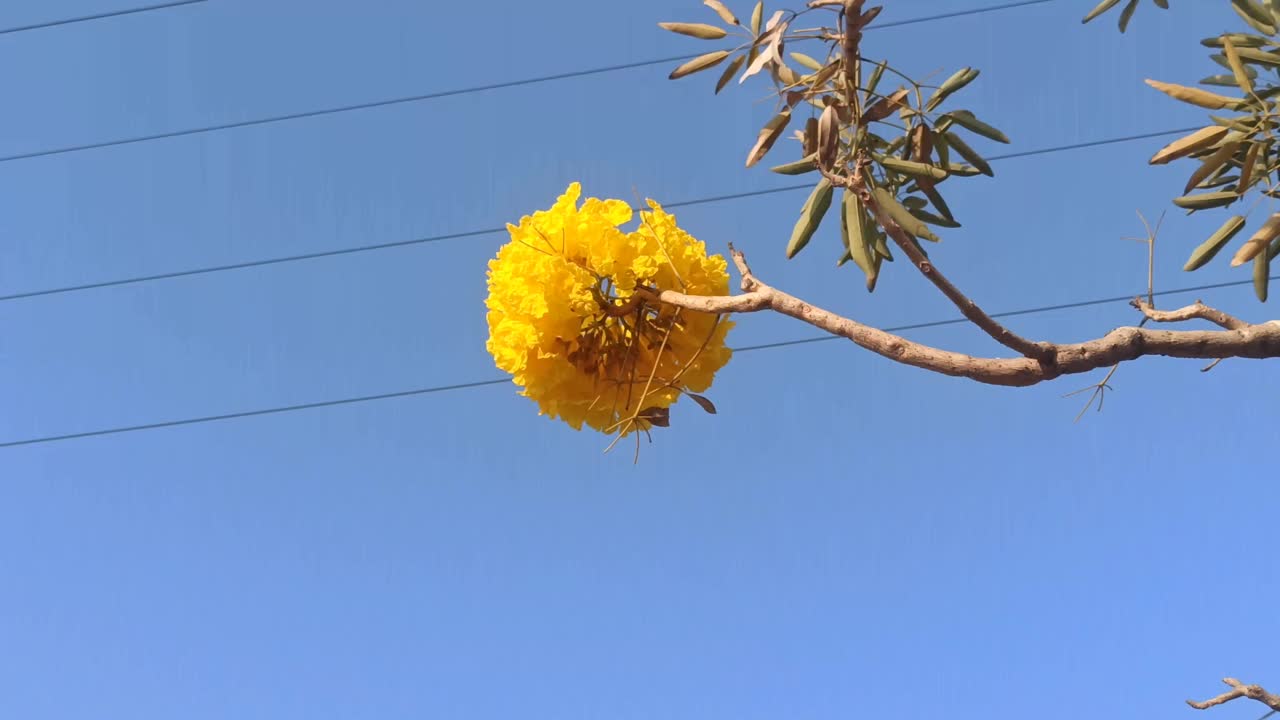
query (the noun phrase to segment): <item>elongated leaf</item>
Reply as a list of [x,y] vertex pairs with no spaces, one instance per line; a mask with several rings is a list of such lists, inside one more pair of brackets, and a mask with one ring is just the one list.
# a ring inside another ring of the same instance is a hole
[[717,414],[717,410],[712,401],[702,395],[686,392],[685,395],[696,402],[703,410],[709,414]]
[[1214,125],[1205,127],[1170,143],[1160,150],[1149,160],[1150,164],[1165,164],[1171,161],[1211,147],[1226,136],[1229,131],[1224,127]]
[[1173,200],[1174,204],[1185,209],[1196,210],[1225,206],[1239,199],[1235,192],[1231,191],[1212,192],[1181,196]]
[[1267,38],[1255,35],[1240,33],[1231,33],[1201,40],[1201,44],[1207,47],[1215,48],[1219,48],[1223,47],[1223,41],[1224,37],[1229,37],[1237,48],[1252,47],[1260,47],[1264,45],[1268,42]]
[[1082,24],[1087,23],[1109,10],[1120,2],[1120,0],[1103,0],[1083,17]]
[[1231,262],[1231,267],[1237,267],[1251,260],[1259,254],[1264,252],[1272,241],[1280,236],[1280,212],[1271,215],[1265,223],[1256,231],[1254,235],[1239,248]]
[[887,60],[877,64],[868,80],[866,91],[866,102],[869,102],[871,97],[873,97],[879,83],[887,66]]
[[700,71],[713,67],[717,65],[730,55],[730,51],[726,50],[720,50],[701,55],[681,65],[670,73],[669,79],[678,79]]
[[1252,0],[1231,0],[1232,7],[1243,20],[1255,29],[1268,35],[1274,35],[1276,31],[1274,20],[1266,9]]
[[719,0],[704,0],[704,5],[710,8],[718,14],[722,21],[729,25],[740,26],[740,23],[734,14]]
[[1280,66],[1280,56],[1273,52],[1266,51],[1255,48],[1243,47],[1239,47],[1235,50],[1243,62],[1273,67]]
[[953,133],[947,132],[942,134],[946,137],[948,145],[982,173],[988,176],[994,176],[993,171],[988,162],[962,140]]
[[940,240],[924,223],[913,215],[896,199],[892,193],[882,188],[875,188],[872,194],[880,208],[901,228],[914,237],[927,239],[936,242]]
[[742,66],[747,59],[747,55],[739,55],[732,60],[726,68],[717,82],[714,93],[718,94],[732,79],[732,78]]
[[944,217],[953,221],[955,220],[954,216],[941,195],[933,186],[921,186],[921,190],[930,201],[935,209]]
[[872,243],[872,224],[861,204],[856,192],[846,188],[843,193],[841,206],[843,239],[846,247],[846,256],[854,262],[864,273],[868,292],[873,292],[878,278],[880,264]]
[[1224,38],[1224,51],[1230,68],[1241,90],[1247,95],[1253,93],[1253,86],[1252,77],[1249,72],[1242,63],[1239,53],[1229,38]]
[[888,96],[882,98],[865,109],[859,121],[862,125],[881,120],[887,117],[900,107],[909,94],[909,89],[901,88]]
[[945,169],[932,165],[919,162],[904,160],[891,156],[880,156],[875,158],[886,168],[893,171],[908,175],[936,180],[945,179],[949,174]]
[[1135,10],[1136,10],[1139,0],[1129,0],[1125,7],[1123,8],[1119,17],[1118,26],[1121,33],[1125,32]]
[[[946,131],[951,123],[955,124],[986,138],[1006,144],[1010,143],[1008,137],[1001,131],[981,121],[971,112],[967,110],[955,110],[940,116],[940,121],[935,127],[940,131]],[[944,121],[950,121],[944,126]]]
[[800,65],[816,72],[821,70],[826,66],[815,59],[805,54],[796,52],[790,52],[789,56]]
[[1237,186],[1237,192],[1243,195],[1253,183],[1255,179],[1253,173],[1262,144],[1256,142],[1250,144],[1241,168],[1239,182]]
[[788,107],[770,120],[760,132],[757,140],[748,155],[746,167],[752,167],[769,151],[785,129],[791,118],[791,111]]
[[953,228],[960,228],[961,226],[958,222],[944,218],[929,212],[927,210],[914,208],[908,208],[908,212],[918,219],[926,223],[940,227]]
[[1183,269],[1188,272],[1196,270],[1203,266],[1213,259],[1217,254],[1245,225],[1245,220],[1243,216],[1236,215],[1229,218],[1205,241],[1193,251]]
[[672,32],[701,39],[720,39],[725,37],[728,33],[722,28],[708,24],[698,23],[666,22],[662,22],[657,24],[662,28]]
[[1270,266],[1270,258],[1268,252],[1260,252],[1253,260],[1254,265],[1253,270],[1253,285],[1259,301],[1265,303],[1268,298],[1269,272]]
[[924,108],[926,112],[931,111],[944,101],[950,95],[966,86],[979,76],[980,71],[967,67],[958,71],[942,83],[925,104]]
[[828,105],[819,118],[817,124],[817,162],[823,168],[829,170],[834,168],[840,150],[840,130],[835,107]]
[[817,170],[816,155],[810,155],[800,160],[770,168],[771,172],[791,176],[805,174]]
[[1215,172],[1224,167],[1227,162],[1232,158],[1240,146],[1240,142],[1232,142],[1224,145],[1207,157],[1197,169],[1193,172],[1184,188],[1184,193],[1188,193]]
[[809,243],[831,205],[833,193],[833,188],[830,181],[824,177],[816,185],[802,208],[800,217],[793,230],[792,235],[786,249],[786,255],[788,259],[792,258]]
[[759,36],[761,31],[761,26],[763,18],[763,0],[759,0],[753,9],[753,12],[751,18],[751,31],[755,36]]
[[1144,81],[1150,86],[1178,100],[1209,109],[1238,108],[1242,103],[1242,99],[1223,96],[1200,89],[1148,79]]

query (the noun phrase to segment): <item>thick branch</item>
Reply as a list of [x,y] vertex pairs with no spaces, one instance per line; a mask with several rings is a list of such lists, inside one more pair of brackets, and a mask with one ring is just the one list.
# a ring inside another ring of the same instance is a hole
[[1199,300],[1192,304],[1176,310],[1166,311],[1155,310],[1149,303],[1141,298],[1137,298],[1130,303],[1151,320],[1157,322],[1182,322],[1194,319],[1203,319],[1229,330],[1243,329],[1250,325],[1246,322],[1228,314],[1205,305]]
[[1222,681],[1233,689],[1211,699],[1201,702],[1186,700],[1187,704],[1196,709],[1207,709],[1241,697],[1246,697],[1263,703],[1275,711],[1280,711],[1280,695],[1273,694],[1268,692],[1258,685],[1246,685],[1233,678],[1226,678]]
[[873,213],[877,221],[923,275],[939,289],[962,313],[965,317],[1001,344],[1025,356],[1050,365],[1055,361],[1053,344],[1032,341],[1016,334],[991,317],[947,279],[926,257],[913,237],[908,233],[876,202],[874,196],[856,178],[852,183],[864,203]]
[[644,291],[655,300],[691,310],[719,314],[771,310],[793,317],[897,362],[944,374],[1002,386],[1030,386],[1068,374],[1079,374],[1149,355],[1207,359],[1234,357],[1255,359],[1280,357],[1280,321],[1217,331],[1174,331],[1121,327],[1096,340],[1071,344],[1048,344],[1056,361],[1048,364],[1033,358],[980,358],[927,346],[832,313],[772,287],[755,278],[740,252],[731,248],[731,254],[743,277],[743,294],[735,296],[694,296],[672,291]]

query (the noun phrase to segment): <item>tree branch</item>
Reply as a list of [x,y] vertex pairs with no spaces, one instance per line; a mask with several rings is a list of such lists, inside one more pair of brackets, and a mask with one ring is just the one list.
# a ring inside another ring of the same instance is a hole
[[1137,298],[1130,303],[1151,320],[1157,322],[1182,322],[1193,319],[1199,319],[1206,320],[1229,330],[1245,329],[1249,324],[1222,311],[1206,306],[1199,299],[1192,304],[1176,310],[1166,311],[1157,310],[1150,305],[1149,301]]
[[730,245],[732,257],[742,275],[742,294],[735,296],[695,296],[673,291],[641,290],[652,299],[694,311],[721,314],[770,310],[798,319],[894,361],[951,376],[962,377],[993,385],[1019,387],[1033,385],[1065,375],[1083,373],[1149,355],[1206,359],[1233,357],[1258,359],[1280,357],[1280,321],[1220,330],[1178,331],[1124,327],[1113,330],[1100,338],[1083,343],[1063,344],[1045,343],[1055,361],[1049,364],[1032,357],[1006,358],[981,358],[927,346],[838,315],[765,284],[753,275],[742,254]]
[[1222,704],[1241,697],[1246,697],[1261,702],[1269,707],[1274,711],[1280,711],[1280,695],[1273,694],[1268,692],[1258,685],[1246,685],[1233,678],[1226,678],[1222,681],[1233,689],[1203,702],[1187,700],[1187,704],[1194,708],[1204,710]]

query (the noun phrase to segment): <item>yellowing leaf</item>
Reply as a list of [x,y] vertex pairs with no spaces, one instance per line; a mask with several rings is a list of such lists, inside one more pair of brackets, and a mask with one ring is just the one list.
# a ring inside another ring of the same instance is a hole
[[708,24],[698,23],[662,22],[659,26],[672,32],[701,39],[720,39],[725,37],[728,33],[722,28]]
[[1260,253],[1264,252],[1271,241],[1280,236],[1280,213],[1275,213],[1259,228],[1251,238],[1244,243],[1236,253],[1231,262],[1231,267],[1237,267],[1253,259]]
[[772,118],[759,133],[758,138],[748,155],[746,167],[752,167],[765,155],[784,131],[791,118],[791,109],[785,109],[780,113]]
[[1160,150],[1149,160],[1149,164],[1165,164],[1171,161],[1194,153],[1212,146],[1228,134],[1229,130],[1224,127],[1214,125],[1205,127],[1170,143]]
[[1231,40],[1224,36],[1224,51],[1230,68],[1239,87],[1245,93],[1250,95],[1253,91],[1253,84],[1252,79],[1242,62],[1240,56]]
[[746,60],[747,55],[739,55],[730,62],[717,82],[714,93],[718,94],[731,80],[736,73],[742,66]]
[[727,7],[719,0],[704,0],[704,4],[716,12],[725,23],[731,25],[740,25],[739,21]]
[[681,65],[670,73],[669,79],[678,79],[686,76],[717,65],[730,55],[730,51],[726,50],[720,50],[701,55]]
[[790,52],[789,56],[800,65],[816,72],[824,69],[825,65],[813,58],[805,54],[796,52]]
[[1241,99],[1227,97],[1196,88],[1190,87],[1148,79],[1145,82],[1152,87],[1178,100],[1209,109],[1237,108],[1243,103]]

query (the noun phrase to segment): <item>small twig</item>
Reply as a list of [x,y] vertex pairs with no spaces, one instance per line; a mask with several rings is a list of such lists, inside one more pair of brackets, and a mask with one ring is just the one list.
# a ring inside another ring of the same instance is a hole
[[1280,711],[1280,695],[1270,693],[1258,685],[1246,685],[1233,678],[1224,678],[1223,682],[1232,687],[1232,690],[1202,702],[1187,700],[1187,704],[1196,709],[1204,710],[1242,697],[1246,697],[1261,702],[1269,707],[1273,711]]
[[1248,323],[1224,312],[1205,305],[1198,299],[1192,304],[1179,309],[1168,311],[1156,310],[1148,301],[1141,298],[1135,298],[1130,304],[1144,314],[1146,319],[1159,323],[1180,322],[1196,319],[1206,320],[1228,330],[1242,330],[1252,326]]

